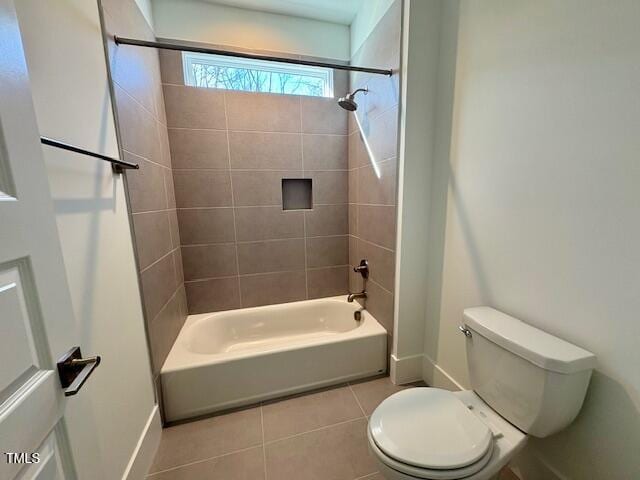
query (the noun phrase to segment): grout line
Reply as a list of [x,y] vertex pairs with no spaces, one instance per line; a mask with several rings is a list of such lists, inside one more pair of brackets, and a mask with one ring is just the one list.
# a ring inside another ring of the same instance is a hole
[[230,452],[224,454],[206,458],[174,466],[166,469],[155,472],[151,474],[148,474],[146,478],[150,478],[157,475],[190,466],[202,463],[216,459],[221,458],[240,453],[248,451],[260,447],[260,445],[254,445],[249,447],[244,448]]
[[[206,209],[243,208],[278,208],[282,209],[282,205],[274,204],[265,204],[261,205],[238,205],[234,207],[228,205],[226,206],[208,206],[186,207],[176,207],[177,210],[201,210]],[[347,206],[351,204],[348,202],[344,202],[340,203],[318,203],[313,206],[319,207],[334,206]],[[311,211],[315,209],[296,209],[294,210],[280,210],[284,213],[291,212],[302,212]],[[379,205],[371,204],[377,206],[396,206],[394,205]],[[351,205],[355,205],[353,202]]]
[[366,413],[359,400],[351,384],[351,382],[348,383],[349,388],[355,399],[355,400],[359,407],[362,413],[365,418],[367,417]]
[[[298,273],[304,271],[301,269],[297,270],[291,270],[275,271],[251,273],[247,273],[236,275],[230,275],[218,277],[208,277],[193,279],[185,279],[184,283],[189,284],[214,280],[232,279],[238,277],[251,277],[268,275],[290,273]],[[348,268],[351,266],[347,264],[343,264],[341,265],[332,265],[320,267],[309,267],[308,270],[311,271],[325,270],[343,268]],[[374,283],[384,290],[386,290],[376,282],[372,282]]]
[[231,175],[231,157],[228,122],[227,105],[227,95],[225,91],[223,94],[223,99],[225,118],[227,150],[228,157],[230,189],[231,199],[231,203],[233,222],[234,235],[235,257],[237,276],[238,291],[240,308],[243,307],[240,276],[238,243],[237,241],[238,237],[236,216],[234,192],[233,187],[233,175]]
[[[300,132],[278,131],[247,130],[237,129],[229,129],[229,133],[250,133],[263,134],[286,135],[328,136],[335,137],[348,137],[353,134],[320,133],[304,133]],[[223,129],[207,128],[178,127],[170,126],[166,128],[169,130],[206,131],[221,132],[226,131]]]
[[168,256],[172,254],[177,250],[180,249],[180,245],[175,248],[173,248],[173,243],[170,251],[147,266],[143,269],[139,271],[139,275],[145,272]]
[[137,153],[131,151],[123,147],[122,150],[127,153],[127,154],[132,155],[142,160],[144,160],[158,167],[160,167],[170,171],[172,171],[172,168],[157,162]]
[[[201,167],[199,168],[173,168],[172,170],[183,172],[191,172],[193,171],[198,172],[203,171],[220,172],[224,172],[228,170],[232,172],[253,173],[261,173],[265,172],[274,173],[280,173],[296,175],[300,172],[304,175],[303,169],[289,168],[291,169],[283,168],[277,168],[273,169],[263,168],[238,168],[226,167],[222,168],[210,167]],[[354,169],[343,168],[341,169],[306,169],[306,172],[311,173],[334,172],[348,172]],[[391,157],[390,159],[376,163],[377,165],[383,162],[391,160]],[[366,165],[358,168],[365,168],[370,166]]]
[[262,402],[259,407],[260,409],[261,422],[262,442],[263,461],[264,475],[264,480],[267,480],[267,471],[266,452],[265,441],[264,418],[263,407]]
[[349,237],[349,233],[343,233],[341,234],[319,235],[304,237],[295,237],[275,238],[254,240],[230,241],[199,243],[181,244],[181,246],[186,248],[191,247],[214,246],[232,245],[236,244],[243,245],[247,245],[261,243],[281,242],[297,240],[321,239],[334,238]]
[[373,473],[365,475],[366,476],[359,477],[354,480],[364,480],[369,479],[380,473],[378,472],[373,472]]
[[[307,239],[306,222],[307,212],[303,210],[303,226],[304,248],[304,258],[305,266],[304,264],[305,280],[305,299],[309,300],[309,290],[308,267],[308,258]],[[302,176],[305,177],[304,148],[304,135],[301,133],[300,137],[300,141]],[[300,132],[303,131],[302,124],[302,100],[300,96],[298,104],[300,123]],[[313,209],[313,192],[312,190],[311,206]]]
[[279,442],[302,436],[307,434],[325,430],[335,427],[358,421],[365,419],[365,417],[357,417],[345,421],[339,422],[329,425],[327,425],[310,430],[304,432],[300,432],[295,434],[269,441],[265,442],[265,445],[272,445]]

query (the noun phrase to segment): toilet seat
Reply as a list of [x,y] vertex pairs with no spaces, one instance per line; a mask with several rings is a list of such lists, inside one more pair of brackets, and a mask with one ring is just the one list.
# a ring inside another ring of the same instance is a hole
[[486,454],[477,462],[466,467],[456,469],[446,470],[423,469],[402,463],[384,454],[375,443],[371,436],[371,431],[368,429],[367,433],[370,447],[377,459],[391,469],[414,478],[418,478],[428,480],[456,480],[465,478],[473,475],[480,471],[488,464],[492,457],[494,449],[493,442],[490,446]]
[[378,406],[372,415],[369,423],[368,434],[372,449],[383,463],[396,470],[419,478],[438,479],[462,478],[473,474],[482,469],[490,459],[493,448],[493,437],[491,429],[467,408],[465,404],[454,394],[445,390],[434,388],[416,388],[402,391],[390,396]]

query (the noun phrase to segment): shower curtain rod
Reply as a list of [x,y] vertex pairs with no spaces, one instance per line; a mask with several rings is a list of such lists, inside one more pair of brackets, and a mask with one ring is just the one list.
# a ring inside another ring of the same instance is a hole
[[225,50],[187,45],[172,40],[164,41],[148,41],[122,37],[114,36],[114,40],[117,45],[127,45],[154,48],[210,54],[275,62],[309,66],[322,67],[341,70],[361,72],[391,76],[394,72],[391,70],[354,66],[315,61],[294,59],[274,56],[236,52]]
[[63,142],[42,136],[40,140],[42,144],[85,155],[100,159],[111,163],[114,168],[119,172],[119,169],[139,169],[139,165],[137,164],[121,160],[95,152]]

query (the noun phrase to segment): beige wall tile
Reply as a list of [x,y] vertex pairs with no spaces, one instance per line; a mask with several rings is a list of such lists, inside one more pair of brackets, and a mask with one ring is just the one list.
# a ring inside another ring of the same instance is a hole
[[306,276],[305,271],[260,274],[254,275],[240,276],[240,285],[242,300],[242,307],[250,307],[290,302],[304,300],[306,296],[305,280]]
[[349,236],[335,236],[307,238],[306,242],[307,260],[307,266],[310,268],[344,265],[348,264],[349,246]]
[[185,283],[185,287],[187,296],[189,314],[203,313],[240,308],[240,301],[238,279],[237,277],[227,277],[229,278],[215,279]]
[[140,275],[143,299],[147,319],[151,319],[155,317],[163,306],[171,297],[176,289],[177,283],[176,274],[172,255],[167,255],[145,270]]
[[236,262],[236,246],[233,244],[217,244],[213,245],[182,246],[182,256],[185,279],[188,281],[200,279],[223,277],[236,275],[238,274]]
[[169,85],[164,85],[164,96],[168,127],[200,129],[213,129],[224,130],[226,126],[224,92],[220,90],[214,89]]
[[244,243],[238,245],[238,258],[240,274],[265,273],[270,272],[302,270],[305,268],[304,247],[304,239],[292,239],[290,240],[275,240],[258,242]]
[[178,210],[178,220],[182,245],[235,242],[233,209],[229,207],[223,208],[210,208],[182,209]]
[[358,189],[359,173],[359,169],[353,169],[348,171],[348,199],[349,203],[358,203]]
[[394,326],[393,323],[393,294],[384,289],[371,279],[368,279],[366,286],[367,293],[366,306],[367,309],[387,331],[391,335],[393,335]]
[[143,107],[139,104],[122,89],[116,85],[114,89],[117,115],[119,123],[120,138],[123,149],[145,158],[156,163],[160,164],[163,162],[156,118]]
[[390,249],[394,249],[395,239],[395,212],[396,208],[393,206],[380,206],[358,205],[358,236],[370,242]]
[[156,472],[170,468],[260,445],[262,441],[261,420],[260,408],[255,408],[175,426],[163,430],[161,441],[154,463],[150,469],[150,473]]
[[182,58],[181,52],[172,50],[158,49],[158,51],[162,81],[163,83],[179,85],[184,85]]
[[317,298],[347,294],[348,292],[348,277],[349,267],[345,266],[343,267],[333,267],[313,269],[307,271],[308,292],[309,298]]
[[352,235],[358,235],[358,205],[350,203],[348,206],[348,213],[349,233]]
[[282,178],[302,178],[302,172],[292,171],[233,171],[232,174],[234,202],[236,206],[282,206]]
[[152,360],[152,366],[154,374],[158,374],[184,322],[184,318],[181,312],[180,297],[182,288],[171,297],[171,298],[155,318],[150,321],[148,330]]
[[168,211],[169,220],[172,246],[172,248],[176,248],[180,246],[181,242],[180,237],[178,219],[177,210],[173,209]]
[[302,145],[301,136],[297,134],[270,132],[231,132],[229,134],[229,142],[231,154],[231,168],[238,169],[267,169],[302,170]]
[[164,175],[165,189],[167,197],[167,208],[171,209],[175,209],[176,207],[175,191],[173,179],[172,170],[167,167],[164,171]]
[[140,169],[136,170],[130,169],[125,171],[127,189],[132,212],[141,212],[145,211],[167,209],[167,196],[165,190],[164,168],[135,155],[124,151],[123,160],[139,164]]
[[274,207],[244,207],[235,209],[237,234],[238,236],[238,241],[251,241],[275,239],[296,238],[300,238],[304,237],[304,213],[300,211],[283,211],[281,206]]
[[362,167],[357,170],[358,174],[357,187],[358,193],[357,202],[365,204],[396,205],[396,171],[397,165],[394,160],[389,160],[376,165],[377,169],[371,166]]
[[323,427],[362,417],[364,416],[350,388],[346,386],[303,395],[285,400],[267,404],[263,406],[263,419],[265,443]]
[[162,257],[172,250],[169,217],[166,211],[157,212],[139,213],[133,215],[133,224],[138,256],[139,269],[143,269]]
[[190,170],[173,170],[173,176],[177,208],[200,207],[223,207],[232,205],[231,186],[231,179],[228,171],[224,171],[206,170],[202,171]]
[[392,157],[397,157],[397,152],[398,148],[397,141],[398,117],[398,107],[388,110],[379,116],[370,119],[370,128],[367,137],[368,142],[376,162],[388,159]]
[[318,480],[325,479],[355,479],[376,472],[376,466],[368,451],[366,436],[367,419],[360,419],[323,429],[318,430],[269,444],[265,446],[267,477],[273,479]]
[[236,130],[270,132],[300,132],[300,101],[298,96],[244,92],[226,91],[226,99],[228,126],[230,130]]
[[182,256],[180,247],[173,251],[174,262],[176,273],[176,278],[178,286],[184,282],[184,272]]
[[223,169],[229,169],[229,160],[228,151],[227,132],[223,130],[202,130],[178,129],[170,128],[169,135],[172,163],[173,169],[198,169],[202,168]]
[[313,205],[326,204],[333,204],[348,203],[348,171],[315,171],[313,172],[305,172],[305,177],[313,179]]
[[311,210],[304,212],[306,224],[306,230],[307,236],[313,236],[334,235],[347,234],[349,230],[348,219],[348,206],[344,204],[340,205],[317,205]]
[[348,168],[348,137],[344,135],[314,135],[306,134],[302,136],[303,145],[304,167],[305,170],[343,170]]
[[382,248],[378,246],[359,239],[357,247],[358,256],[355,260],[359,262],[360,258],[366,258],[369,262],[370,276],[371,279],[387,290],[393,293],[394,287],[395,263],[395,253],[390,250]]
[[305,97],[301,97],[302,121],[302,133],[336,134],[347,135],[348,122],[347,112],[338,105],[336,99],[332,98],[314,97]]

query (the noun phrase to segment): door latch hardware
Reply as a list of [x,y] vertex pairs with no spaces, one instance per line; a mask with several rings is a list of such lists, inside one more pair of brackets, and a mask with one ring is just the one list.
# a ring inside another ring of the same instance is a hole
[[62,388],[63,387],[65,396],[71,396],[76,395],[88,378],[101,362],[100,356],[82,358],[80,347],[77,346],[72,348],[61,357],[57,363],[57,368]]

